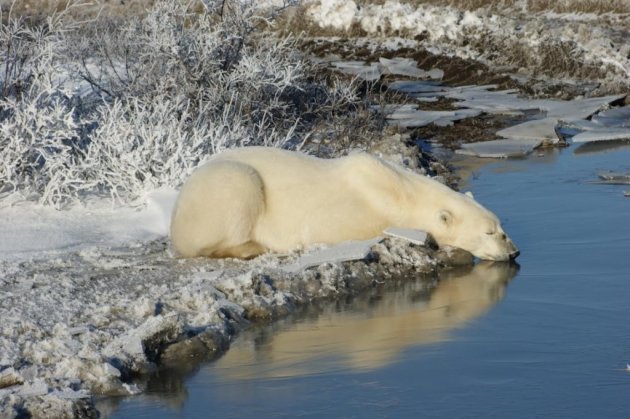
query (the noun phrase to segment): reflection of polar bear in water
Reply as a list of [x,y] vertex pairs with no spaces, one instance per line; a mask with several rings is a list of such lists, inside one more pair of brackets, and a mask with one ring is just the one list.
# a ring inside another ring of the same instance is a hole
[[420,229],[431,233],[439,244],[459,247],[482,259],[507,260],[518,255],[517,249],[504,232],[497,217],[468,196],[456,192],[438,182],[365,154],[359,154],[337,159],[321,159],[294,152],[270,148],[248,147],[229,151],[215,156],[207,163],[195,171],[182,188],[172,216],[171,235],[175,250],[183,257],[207,256],[251,258],[268,250],[282,252],[317,243],[332,244],[354,239],[359,240],[378,236],[385,228],[393,226]]
[[405,284],[402,291],[386,292],[378,298],[371,298],[366,301],[359,298],[353,302],[351,311],[339,312],[337,305],[319,314],[316,318],[272,327],[281,329],[270,333],[265,330],[250,332],[256,335],[251,339],[238,340],[223,357],[217,361],[216,367],[227,376],[233,378],[249,378],[263,376],[290,376],[317,373],[341,367],[348,367],[359,370],[368,370],[382,367],[396,360],[399,353],[412,346],[435,343],[448,340],[450,331],[478,319],[502,299],[507,284],[517,273],[518,265],[506,262],[484,262],[471,267],[440,272],[440,282],[426,299],[418,300],[412,283]]

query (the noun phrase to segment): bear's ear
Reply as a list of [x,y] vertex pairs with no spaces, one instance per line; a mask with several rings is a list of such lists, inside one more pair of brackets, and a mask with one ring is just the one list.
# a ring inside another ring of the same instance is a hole
[[474,199],[474,197],[472,193],[473,192],[468,191],[464,193],[466,194],[465,195],[472,199]]
[[451,212],[447,210],[440,210],[439,215],[440,220],[444,225],[448,226],[452,223],[452,219],[453,217]]

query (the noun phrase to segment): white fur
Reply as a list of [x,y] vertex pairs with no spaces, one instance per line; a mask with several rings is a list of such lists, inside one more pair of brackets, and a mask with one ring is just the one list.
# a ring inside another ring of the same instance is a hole
[[316,243],[331,244],[374,237],[390,226],[421,229],[431,233],[439,244],[460,247],[483,259],[507,260],[517,249],[503,231],[497,217],[468,196],[458,193],[435,181],[363,153],[337,159],[321,159],[298,153],[272,148],[248,147],[229,151],[215,156],[193,173],[180,192],[172,218],[171,236],[175,250],[183,257],[207,256],[248,258],[267,251],[284,252]]

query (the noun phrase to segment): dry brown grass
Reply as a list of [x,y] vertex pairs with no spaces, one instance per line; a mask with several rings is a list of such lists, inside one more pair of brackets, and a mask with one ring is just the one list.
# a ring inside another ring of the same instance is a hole
[[551,10],[552,11],[566,13],[591,13],[598,14],[611,13],[630,14],[630,0],[528,0],[528,7],[530,11],[538,12]]
[[76,16],[95,16],[100,13],[115,16],[122,16],[131,14],[138,15],[142,14],[153,5],[154,0],[44,0],[0,0],[0,6],[5,16],[12,9],[13,16],[44,16],[49,15],[54,12],[60,12],[67,9],[70,5],[71,13]]
[[[611,13],[630,14],[630,0],[527,0],[527,10],[534,12],[539,12],[550,11],[566,13],[593,13],[598,14]],[[440,6],[450,6],[465,10],[475,10],[481,8],[485,8],[498,11],[515,7],[519,3],[515,0],[398,0],[402,3],[406,3],[416,5],[426,4]],[[387,0],[360,0],[356,2],[364,5],[369,4],[383,4]]]
[[[412,4],[417,6],[423,4],[439,6],[450,6],[465,10],[473,10],[481,8],[501,9],[514,6],[517,0],[398,0],[402,3]],[[358,0],[357,3],[362,5],[373,4],[384,4],[387,0]]]
[[[135,15],[142,14],[153,5],[154,0],[18,0],[0,0],[0,7],[6,13],[14,2],[13,13],[20,15],[45,15],[65,9],[68,4],[77,4],[73,11],[75,15],[90,16],[101,13],[113,16]],[[562,13],[585,13],[604,14],[609,13],[630,14],[630,0],[527,0],[527,9],[531,12],[537,12],[552,11]],[[495,11],[508,10],[518,5],[518,0],[398,0],[402,3],[406,3],[418,6],[423,4],[439,6],[450,6],[464,10],[473,10],[484,8]],[[363,5],[374,4],[384,4],[386,0],[355,0],[357,4]],[[292,19],[292,23],[305,23],[303,19]]]

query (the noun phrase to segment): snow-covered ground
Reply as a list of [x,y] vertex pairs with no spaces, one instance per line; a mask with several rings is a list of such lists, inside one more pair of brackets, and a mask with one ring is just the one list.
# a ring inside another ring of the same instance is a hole
[[[234,335],[251,321],[276,318],[313,299],[328,298],[355,292],[372,285],[375,278],[382,280],[407,272],[434,272],[440,260],[454,256],[447,252],[439,256],[432,250],[395,237],[371,242],[358,255],[355,248],[342,249],[356,262],[325,262],[327,252],[318,255],[266,255],[251,261],[221,260],[178,260],[170,252],[166,235],[169,209],[173,195],[171,191],[164,191],[143,210],[121,208],[77,209],[60,212],[32,205],[0,209],[0,319],[0,416],[16,416],[22,410],[39,417],[74,417],[93,413],[90,395],[128,395],[143,390],[130,382],[134,376],[152,371],[172,359],[190,356],[205,357],[223,352]],[[329,252],[335,259],[339,252]]]
[[102,202],[89,208],[77,207],[60,212],[54,208],[26,203],[0,209],[0,261],[17,261],[58,256],[92,247],[111,247],[128,245],[130,243],[142,243],[164,237],[168,234],[170,210],[174,202],[176,190],[161,189],[148,196],[147,204],[143,209],[119,207],[112,207],[111,202]]

